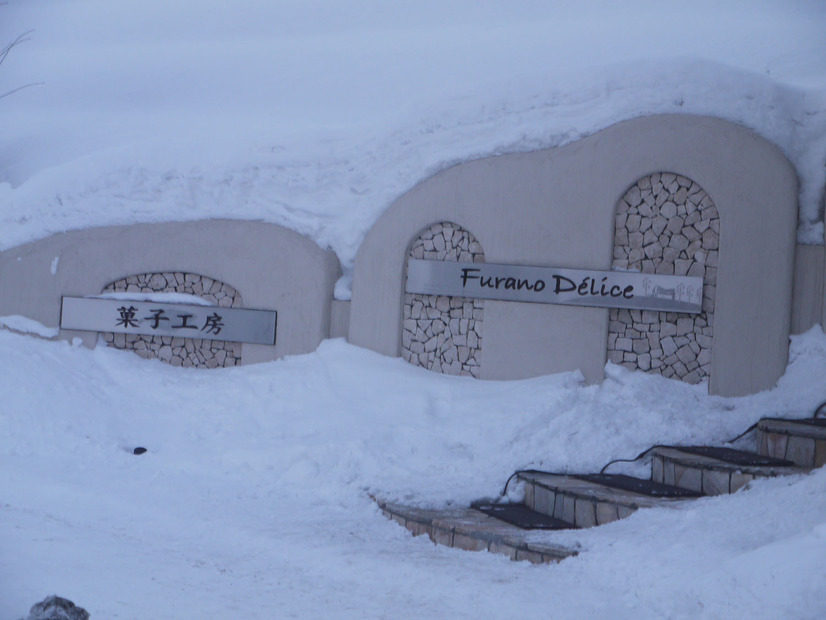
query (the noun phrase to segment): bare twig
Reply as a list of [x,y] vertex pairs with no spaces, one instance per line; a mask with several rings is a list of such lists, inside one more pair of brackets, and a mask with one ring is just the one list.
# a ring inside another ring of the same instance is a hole
[[29,36],[34,30],[30,30],[18,36],[16,39],[0,50],[0,65],[4,62],[6,58],[13,48],[20,44],[30,40]]
[[0,99],[1,99],[17,92],[26,88],[39,85],[44,85],[46,82],[34,82],[36,83],[31,83],[20,86],[9,91],[4,93],[0,94]]
[[[34,30],[30,30],[20,35],[13,41],[1,49],[0,50],[0,65],[2,65],[11,51],[17,46],[30,40],[29,36]],[[35,82],[20,86],[4,93],[0,93],[0,99],[4,98],[21,90],[29,87],[44,84],[43,82]],[[6,3],[0,3],[1,5]]]

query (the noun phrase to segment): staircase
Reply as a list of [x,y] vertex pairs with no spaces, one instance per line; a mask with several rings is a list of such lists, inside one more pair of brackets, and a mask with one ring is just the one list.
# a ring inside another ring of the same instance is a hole
[[577,553],[576,549],[533,541],[528,533],[535,529],[575,529],[599,526],[627,517],[638,509],[689,501],[697,497],[734,493],[755,479],[802,473],[826,464],[826,418],[813,418],[802,420],[764,418],[754,426],[755,452],[750,452],[724,447],[689,446],[654,446],[643,454],[651,457],[651,476],[648,480],[619,474],[563,474],[533,471],[516,472],[515,477],[524,484],[525,496],[522,504],[476,501],[471,507],[446,510],[426,510],[407,507],[377,500],[384,514],[417,535],[426,535],[435,543],[468,550],[486,550],[507,555],[514,560],[526,560],[536,563],[558,561]]

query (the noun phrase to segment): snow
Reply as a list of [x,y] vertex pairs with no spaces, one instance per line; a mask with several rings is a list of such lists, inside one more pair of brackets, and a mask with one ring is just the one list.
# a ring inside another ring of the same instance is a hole
[[[627,519],[589,530],[532,534],[536,537],[580,548],[580,555],[556,565],[533,566],[494,555],[437,547],[382,517],[370,495],[422,506],[445,506],[497,494],[511,471],[531,466],[554,471],[595,471],[611,458],[632,456],[654,443],[719,443],[733,437],[762,416],[805,417],[825,398],[826,334],[817,328],[793,339],[788,370],[775,389],[742,399],[707,396],[703,386],[691,386],[611,366],[602,385],[584,385],[578,372],[519,381],[487,382],[435,374],[336,340],[325,341],[316,353],[260,365],[207,371],[176,368],[103,346],[94,350],[0,331],[3,406],[0,410],[0,489],[0,619],[14,620],[49,593],[67,597],[100,618],[270,617],[549,617],[599,617],[818,618],[826,609],[821,577],[826,573],[826,471],[760,482],[732,496],[705,498],[681,506],[641,510]],[[131,454],[136,445],[149,449],[142,457]]]
[[818,0],[766,1],[707,0],[689,3],[636,0],[621,3],[518,0],[506,3],[489,0],[359,2],[239,0],[230,4],[193,2],[77,0],[71,3],[13,0],[0,8],[0,42],[30,30],[29,40],[13,50],[0,70],[0,93],[37,82],[0,101],[0,250],[62,231],[100,225],[227,217],[274,222],[306,234],[337,253],[347,274],[364,234],[395,198],[438,170],[468,159],[566,144],[622,120],[652,113],[711,114],[748,126],[779,146],[795,165],[801,179],[799,241],[823,244],[823,192],[826,179],[826,60],[823,38],[826,5]]
[[183,293],[169,292],[153,292],[149,293],[129,292],[108,292],[93,296],[102,299],[128,300],[137,301],[150,301],[158,303],[172,303],[187,304],[205,306],[212,306],[217,305],[200,296]]
[[[0,550],[0,620],[16,620],[50,593],[70,598],[97,618],[525,617],[822,618],[826,610],[826,472],[757,482],[737,494],[637,512],[627,519],[589,530],[532,534],[580,549],[580,554],[557,565],[534,566],[487,554],[437,547],[382,517],[370,495],[418,506],[444,507],[495,495],[516,468],[595,472],[611,459],[634,456],[655,443],[721,443],[764,416],[805,417],[825,399],[826,336],[819,327],[793,339],[787,372],[774,389],[742,399],[708,396],[705,389],[609,366],[602,385],[585,385],[579,372],[501,383],[442,376],[331,339],[311,354],[259,365],[206,371],[176,368],[113,349],[27,337],[9,330],[53,339],[56,330],[17,315],[0,320]],[[0,250],[86,226],[228,217],[284,224],[335,250],[346,269],[335,296],[348,298],[353,259],[364,234],[394,199],[431,174],[467,159],[564,145],[624,119],[655,113],[709,114],[744,124],[778,145],[795,165],[801,180],[799,242],[823,243],[822,191],[826,182],[826,4],[817,0],[564,2],[469,0],[439,1],[238,0],[232,3],[10,0],[0,6],[0,46],[31,30],[0,66],[0,95],[31,83],[0,102]]]
[[0,317],[0,326],[14,331],[20,333],[37,335],[43,338],[54,338],[58,336],[59,332],[59,327],[48,327],[30,318],[19,315],[9,315]]

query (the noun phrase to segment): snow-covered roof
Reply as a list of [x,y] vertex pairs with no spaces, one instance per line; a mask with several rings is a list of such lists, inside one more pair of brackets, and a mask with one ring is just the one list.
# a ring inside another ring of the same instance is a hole
[[823,243],[822,198],[826,172],[826,3],[802,0],[787,2],[719,0],[685,3],[639,0],[623,2],[495,1],[289,1],[241,0],[232,3],[78,0],[70,3],[12,0],[0,8],[0,43],[32,30],[0,67],[0,93],[36,83],[0,100],[0,250],[63,230],[106,224],[225,217],[271,221],[302,232],[335,251],[347,269],[367,229],[397,196],[438,170],[469,158],[562,145],[624,119],[655,113],[710,114],[746,125],[778,145],[795,165],[801,180],[799,240]]

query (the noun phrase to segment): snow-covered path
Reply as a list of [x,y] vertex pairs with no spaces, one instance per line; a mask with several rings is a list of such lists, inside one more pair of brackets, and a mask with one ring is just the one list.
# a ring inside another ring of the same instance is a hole
[[[555,609],[560,617],[817,618],[826,608],[819,577],[826,568],[826,473],[761,482],[733,496],[703,499],[681,508],[642,510],[626,520],[591,530],[535,534],[582,548],[581,554],[558,565],[534,566],[493,555],[436,547],[382,517],[369,493],[423,505],[443,505],[495,494],[511,470],[525,466],[584,471],[658,441],[719,441],[735,434],[762,414],[805,415],[823,398],[822,378],[826,372],[826,336],[818,328],[794,342],[791,367],[777,389],[740,400],[704,396],[702,389],[609,367],[611,377],[601,386],[583,386],[575,373],[516,382],[484,382],[432,374],[336,341],[325,342],[317,353],[263,365],[211,371],[178,369],[113,350],[91,350],[0,332],[4,406],[0,414],[0,540],[0,618],[15,620],[51,592],[70,598],[99,618],[271,617],[546,617]],[[130,453],[138,444],[150,450],[140,457]]]

